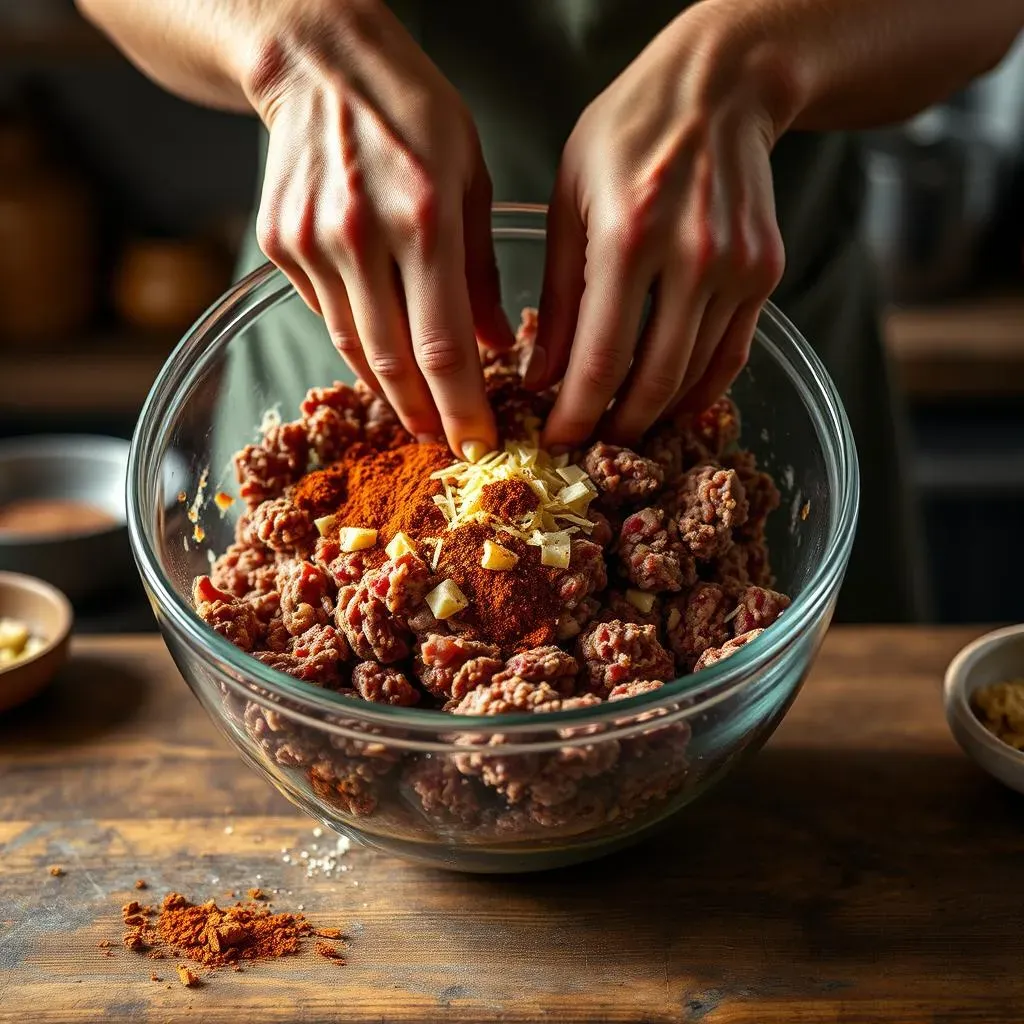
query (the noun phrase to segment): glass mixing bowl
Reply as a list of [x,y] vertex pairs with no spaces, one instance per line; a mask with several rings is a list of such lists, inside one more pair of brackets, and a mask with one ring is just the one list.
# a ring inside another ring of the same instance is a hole
[[[309,351],[331,352],[322,322],[307,312],[285,277],[268,265],[249,275],[213,306],[185,337],[164,366],[145,404],[132,445],[128,476],[129,528],[135,557],[169,650],[192,691],[243,757],[298,806],[332,829],[390,853],[447,868],[471,871],[526,871],[587,860],[638,840],[671,818],[767,739],[786,712],[811,666],[832,614],[854,538],[859,486],[855,446],[838,395],[820,362],[793,326],[771,305],[763,311],[748,367],[732,389],[745,421],[742,441],[776,477],[784,502],[768,523],[778,587],[794,599],[778,623],[730,658],[648,695],[587,709],[547,714],[457,718],[435,711],[369,704],[306,684],[265,666],[229,643],[195,615],[190,600],[192,582],[231,541],[240,502],[225,511],[210,497],[229,480],[229,454],[253,439],[251,415],[237,410],[277,408],[291,417],[307,387],[329,382],[333,363],[307,359]],[[494,233],[507,313],[515,324],[522,306],[537,304],[545,249],[545,210],[535,207],[497,207],[494,212]],[[245,372],[274,346],[288,345],[288,369],[269,380]]]

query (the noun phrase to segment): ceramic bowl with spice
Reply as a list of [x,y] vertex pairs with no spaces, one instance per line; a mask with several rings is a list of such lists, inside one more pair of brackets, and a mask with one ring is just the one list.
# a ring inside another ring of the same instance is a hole
[[[331,384],[307,357],[311,346],[330,344],[320,320],[302,313],[301,300],[284,277],[269,264],[250,275],[224,296],[188,333],[164,367],[142,411],[128,465],[128,516],[133,550],[165,640],[188,685],[241,755],[298,806],[341,834],[406,858],[456,870],[502,872],[535,870],[587,860],[648,836],[704,793],[771,735],[793,701],[817,653],[832,614],[855,532],[860,480],[853,440],[838,394],[812,349],[780,312],[768,305],[761,318],[749,365],[732,391],[743,417],[743,442],[779,484],[783,502],[766,526],[777,586],[793,598],[780,619],[723,660],[620,701],[585,701],[542,714],[450,715],[427,707],[371,703],[285,673],[270,654],[257,661],[197,615],[195,600],[219,607],[216,586],[206,595],[211,563],[233,544],[245,506],[231,495],[230,455],[252,441],[259,410],[294,410],[309,388]],[[541,207],[495,207],[493,227],[506,311],[512,324],[538,299],[545,262],[545,211]],[[283,343],[292,345],[290,372],[209,401],[236,355],[256,361]],[[194,515],[166,515],[166,467],[170,459],[184,459],[183,503]],[[293,315],[308,327],[283,342],[274,318]],[[526,604],[508,614],[510,630],[530,613],[532,591],[524,582],[518,595]],[[442,620],[453,611],[440,602],[430,611]],[[357,534],[363,523],[336,524]]]
[[946,717],[954,737],[963,750],[985,771],[1012,789],[1024,794],[1024,623],[997,630],[981,637],[965,647],[948,666],[944,684],[944,701]]

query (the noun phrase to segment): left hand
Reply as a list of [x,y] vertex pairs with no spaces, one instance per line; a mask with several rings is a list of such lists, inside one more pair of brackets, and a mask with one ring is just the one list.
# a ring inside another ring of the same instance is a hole
[[[545,388],[565,375],[558,399],[545,427],[544,442],[549,447],[574,447],[590,437],[602,416],[601,437],[630,444],[667,411],[701,411],[724,392],[746,363],[759,311],[783,275],[784,253],[776,218],[769,156],[779,129],[769,112],[768,84],[779,86],[756,68],[757,49],[732,39],[728,4],[700,3],[672,22],[582,114],[565,147],[549,210],[547,263],[540,307],[538,344],[526,378],[529,387]],[[638,328],[648,293],[654,298],[651,314],[642,334]]]

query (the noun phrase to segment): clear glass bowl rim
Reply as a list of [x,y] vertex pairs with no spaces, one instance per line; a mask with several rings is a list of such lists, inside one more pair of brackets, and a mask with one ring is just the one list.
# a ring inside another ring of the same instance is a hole
[[[305,683],[269,667],[242,651],[204,623],[166,578],[160,566],[154,534],[155,495],[148,493],[160,478],[154,459],[164,450],[172,422],[212,360],[232,340],[239,320],[245,325],[295,292],[293,286],[269,261],[242,278],[209,307],[182,338],[163,365],[145,401],[132,438],[127,475],[126,498],[130,542],[139,571],[156,606],[196,655],[215,664],[235,688],[245,688],[248,698],[283,711],[273,698],[285,697],[288,714],[322,728],[350,732],[332,720],[342,713],[346,720],[427,733],[455,733],[452,716],[432,710],[371,704]],[[832,492],[828,540],[820,564],[779,623],[735,654],[695,675],[682,676],[650,694],[580,710],[545,713],[542,724],[536,715],[461,716],[457,731],[482,735],[548,731],[600,723],[659,708],[685,697],[684,717],[690,717],[743,689],[758,678],[759,670],[780,656],[810,625],[837,589],[855,537],[859,499],[859,471],[855,442],[841,399],[821,360],[787,317],[769,301],[760,316],[793,346],[792,354],[783,353],[758,325],[755,343],[769,347],[800,393],[819,431],[832,442],[824,451]],[[492,208],[494,238],[544,239],[547,208],[539,204],[495,203]],[[529,226],[500,224],[503,218],[535,221]],[[275,279],[278,285],[272,294],[260,295]]]

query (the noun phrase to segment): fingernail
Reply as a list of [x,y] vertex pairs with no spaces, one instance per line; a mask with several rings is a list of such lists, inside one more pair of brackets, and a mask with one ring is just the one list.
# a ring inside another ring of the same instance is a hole
[[445,443],[445,439],[437,435],[425,433],[421,434],[417,434],[416,437],[417,442],[421,444],[432,444]]
[[466,441],[462,443],[462,453],[465,460],[471,463],[476,463],[486,455],[490,450],[488,445],[481,441],[475,439]]
[[546,351],[542,348],[534,344],[526,369],[524,376],[524,384],[528,387],[532,386],[539,382],[546,367],[547,360]]

